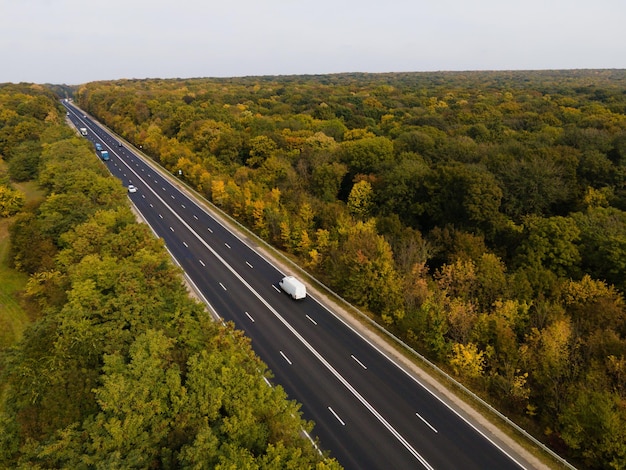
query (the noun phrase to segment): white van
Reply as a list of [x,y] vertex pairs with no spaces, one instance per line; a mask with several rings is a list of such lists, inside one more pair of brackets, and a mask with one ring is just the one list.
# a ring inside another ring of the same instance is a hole
[[279,285],[282,290],[291,296],[294,300],[306,298],[306,286],[299,280],[292,276],[287,276],[279,281]]

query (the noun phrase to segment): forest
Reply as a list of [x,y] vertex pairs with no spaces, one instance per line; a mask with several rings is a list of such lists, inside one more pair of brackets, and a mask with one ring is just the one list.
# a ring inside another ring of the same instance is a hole
[[[626,127],[626,70],[565,70],[545,71],[407,73],[103,81],[77,86],[73,99],[82,107],[214,203],[293,259],[315,276],[566,458],[583,468],[626,468]],[[30,291],[46,290],[46,300],[61,295],[49,286],[58,282],[40,274]],[[49,171],[42,171],[43,184],[52,184]],[[56,255],[56,264],[74,255]],[[108,358],[107,371],[119,364]],[[42,223],[57,220],[49,213]]]
[[[204,305],[190,298],[179,269],[175,267],[162,243],[145,224],[137,223],[120,180],[113,178],[85,139],[78,137],[65,121],[65,112],[56,95],[46,86],[23,84],[0,84],[0,218],[8,223],[7,238],[0,230],[0,249],[10,240],[0,273],[0,307],[6,305],[5,284],[23,274],[26,280],[17,298],[29,325],[19,332],[7,308],[0,311],[0,468],[38,469],[51,468],[98,468],[333,469],[341,468],[334,459],[323,455],[303,431],[311,432],[314,424],[303,420],[299,404],[289,400],[281,386],[269,386],[272,374],[253,352],[248,339],[230,325],[223,326],[212,321]],[[38,187],[44,197],[33,198],[20,189],[26,181]]]

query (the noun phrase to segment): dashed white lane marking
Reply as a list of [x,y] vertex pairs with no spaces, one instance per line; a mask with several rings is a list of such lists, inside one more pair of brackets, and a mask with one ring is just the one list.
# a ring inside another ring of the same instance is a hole
[[438,433],[438,432],[429,422],[416,412],[416,416],[422,420],[433,432]]
[[292,365],[292,363],[286,355],[281,351],[278,352],[281,354],[281,355],[286,361],[289,365]]
[[367,367],[358,359],[353,355],[351,355],[351,358],[359,364],[363,369],[367,370]]
[[341,425],[345,426],[345,423],[331,407],[329,405],[328,409],[341,424]]

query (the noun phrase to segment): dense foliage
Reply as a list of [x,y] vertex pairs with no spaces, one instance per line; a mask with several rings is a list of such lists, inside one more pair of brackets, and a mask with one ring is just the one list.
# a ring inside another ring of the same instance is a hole
[[179,271],[171,262],[165,249],[145,225],[136,223],[120,183],[109,174],[84,139],[78,137],[62,122],[64,113],[55,96],[37,86],[0,86],[0,154],[8,160],[9,172],[14,179],[35,178],[48,194],[42,203],[25,207],[15,216],[11,229],[11,258],[16,268],[31,274],[24,297],[39,309],[39,317],[13,347],[0,351],[0,468],[340,468],[334,460],[322,457],[302,432],[313,427],[303,420],[297,403],[288,400],[281,387],[269,387],[264,380],[271,374],[251,350],[248,340],[230,326],[223,327],[212,322],[203,305],[190,299]]
[[626,468],[626,255],[626,72],[600,71],[499,72],[257,77],[234,79],[152,80],[89,83],[76,91],[79,104],[176,174],[273,244],[299,259],[302,265],[418,349],[561,452],[589,468]]

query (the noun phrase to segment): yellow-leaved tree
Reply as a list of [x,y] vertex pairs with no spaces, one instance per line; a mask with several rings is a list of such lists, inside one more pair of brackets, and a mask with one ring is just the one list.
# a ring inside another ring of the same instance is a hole
[[485,366],[485,352],[478,349],[477,345],[473,343],[461,344],[463,343],[455,343],[452,347],[452,351],[449,358],[449,364],[453,369],[455,374],[459,376],[473,379],[481,377],[483,374]]

